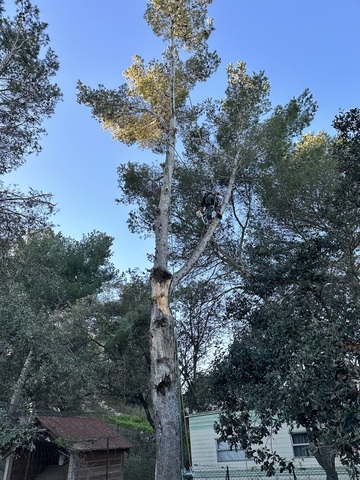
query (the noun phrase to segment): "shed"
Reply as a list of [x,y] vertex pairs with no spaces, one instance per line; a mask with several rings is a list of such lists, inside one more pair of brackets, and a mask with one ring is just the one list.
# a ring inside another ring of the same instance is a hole
[[35,441],[35,447],[32,451],[26,450],[17,451],[12,456],[12,461],[7,463],[7,469],[3,480],[116,480],[124,480],[124,456],[132,446],[123,436],[119,434],[109,425],[98,418],[86,417],[37,416],[36,421],[38,431]]

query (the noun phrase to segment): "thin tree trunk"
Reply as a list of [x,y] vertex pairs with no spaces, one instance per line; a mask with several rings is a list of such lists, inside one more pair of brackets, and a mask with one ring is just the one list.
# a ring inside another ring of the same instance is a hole
[[147,402],[143,395],[144,394],[139,394],[136,398],[138,399],[141,404],[143,408],[147,419],[149,423],[154,430],[155,427],[154,422],[150,409],[148,401]]
[[6,456],[5,468],[3,478],[3,480],[10,480],[12,471],[14,456],[13,454]]
[[324,470],[326,474],[326,480],[338,480],[338,474],[336,470],[335,463],[336,451],[330,446],[321,446],[316,448],[314,451],[314,456],[318,463]]
[[[11,422],[11,416],[16,412],[22,393],[26,378],[31,367],[33,356],[33,352],[34,351],[30,350],[25,361],[21,371],[18,379],[15,385],[8,410],[9,418]],[[4,480],[10,480],[12,472],[13,458],[13,454],[7,456],[5,465]]]
[[33,356],[33,352],[34,351],[30,350],[25,361],[18,379],[16,383],[14,388],[13,393],[8,411],[9,415],[13,414],[16,410],[18,406],[23,390],[26,379],[28,374],[31,367]]

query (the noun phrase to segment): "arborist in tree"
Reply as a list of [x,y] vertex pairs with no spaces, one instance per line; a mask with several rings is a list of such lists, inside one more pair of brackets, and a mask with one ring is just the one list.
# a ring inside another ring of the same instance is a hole
[[221,218],[220,207],[221,202],[220,197],[220,192],[213,192],[209,191],[204,194],[202,199],[200,209],[196,212],[197,216],[203,220],[205,226],[209,226],[212,222],[215,217]]

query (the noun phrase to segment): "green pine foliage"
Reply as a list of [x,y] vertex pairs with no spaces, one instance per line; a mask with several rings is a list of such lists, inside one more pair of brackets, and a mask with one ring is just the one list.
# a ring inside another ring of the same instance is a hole
[[281,158],[273,168],[265,171],[264,180],[260,185],[261,214],[245,248],[248,272],[241,286],[228,303],[228,315],[237,322],[235,339],[226,355],[218,357],[215,378],[217,396],[224,409],[216,429],[226,441],[241,443],[251,457],[271,464],[270,474],[275,473],[273,460],[280,462],[281,468],[285,468],[284,461],[271,452],[255,447],[265,437],[277,432],[282,423],[305,428],[310,440],[312,452],[329,478],[337,478],[335,456],[356,472],[359,461],[360,436],[358,383],[359,373],[359,234],[359,198],[358,180],[359,166],[360,110],[354,109],[337,116],[334,122],[337,134],[332,140],[325,134],[303,136],[287,157]]

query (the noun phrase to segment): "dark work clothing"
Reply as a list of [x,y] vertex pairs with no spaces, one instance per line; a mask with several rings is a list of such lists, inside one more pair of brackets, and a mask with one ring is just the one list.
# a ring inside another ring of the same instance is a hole
[[207,225],[211,223],[215,215],[215,212],[219,213],[219,205],[218,196],[216,193],[212,192],[206,192],[203,197],[202,200],[200,209],[205,223]]

